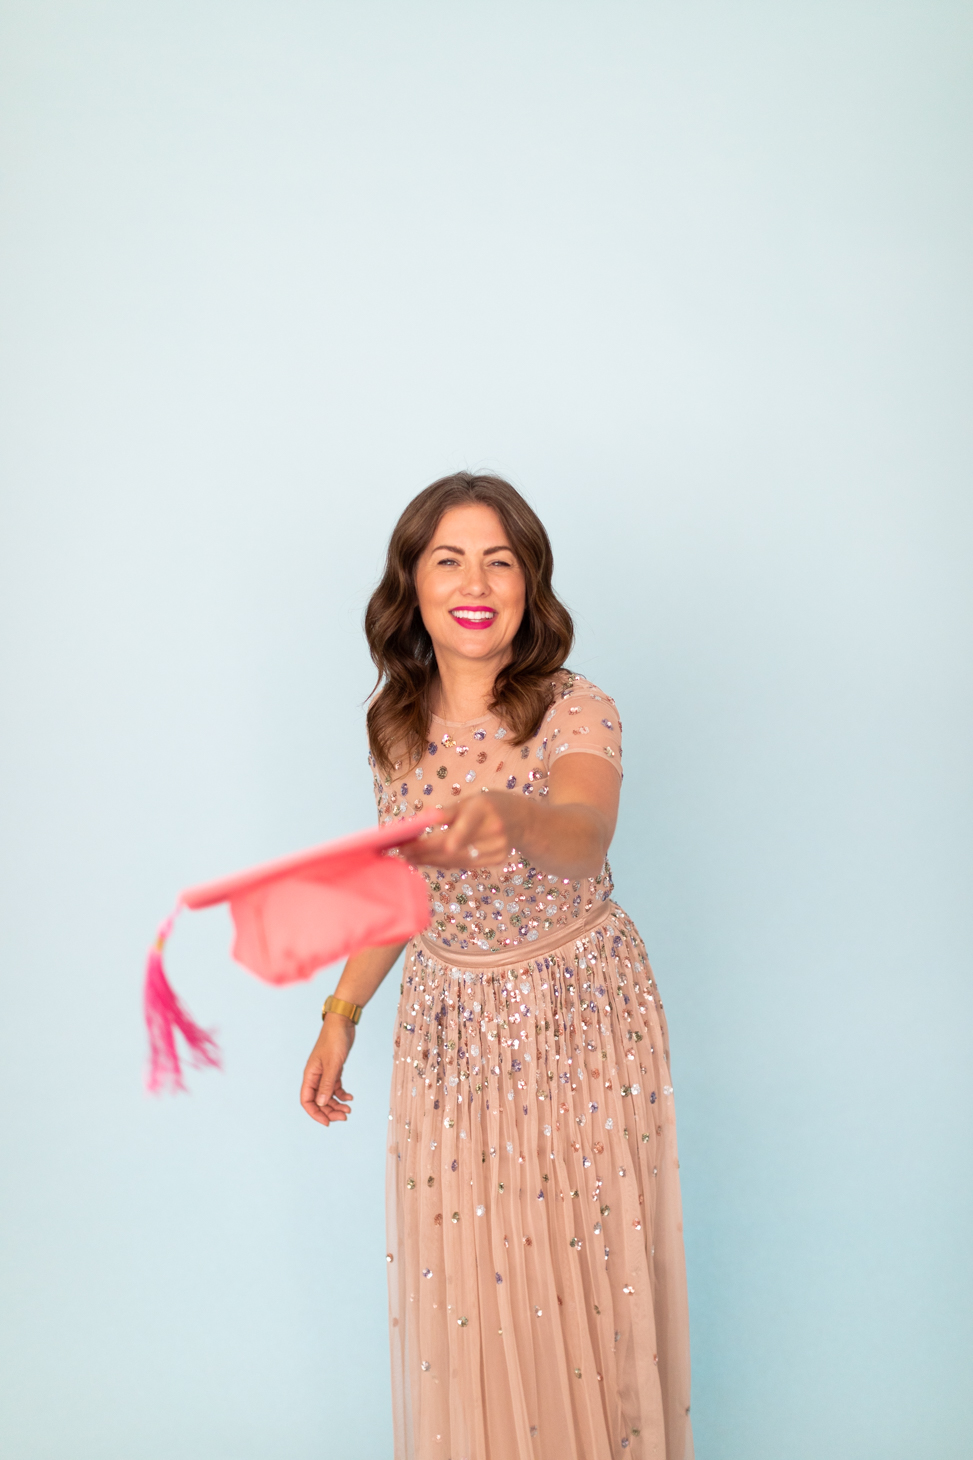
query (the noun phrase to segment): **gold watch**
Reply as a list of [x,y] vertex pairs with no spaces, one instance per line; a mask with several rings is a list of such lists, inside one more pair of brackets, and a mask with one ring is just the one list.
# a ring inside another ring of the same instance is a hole
[[328,1013],[334,1013],[349,1019],[352,1023],[357,1025],[361,1017],[363,1007],[330,994],[325,1000],[322,1010],[322,1021]]

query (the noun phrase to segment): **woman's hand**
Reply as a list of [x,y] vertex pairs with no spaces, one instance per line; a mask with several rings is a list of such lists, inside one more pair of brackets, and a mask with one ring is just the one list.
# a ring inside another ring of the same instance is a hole
[[301,1104],[312,1119],[326,1126],[333,1121],[346,1121],[350,1112],[350,1105],[346,1103],[355,1098],[343,1088],[342,1078],[344,1063],[355,1039],[355,1024],[338,1014],[328,1014],[323,1020],[321,1032],[305,1067],[301,1092]]
[[[322,1023],[320,1034],[305,1067],[300,1101],[308,1116],[327,1127],[333,1121],[345,1121],[350,1113],[351,1094],[343,1088],[343,1067],[355,1038],[355,1025],[340,1014],[328,1013]],[[334,992],[336,998],[364,1007],[403,951],[403,944],[362,948],[348,959]]]
[[468,867],[479,863],[484,866],[497,866],[507,861],[514,847],[518,847],[529,815],[535,808],[507,792],[491,793],[468,797],[451,817],[447,831],[437,831],[403,847],[400,854],[415,865],[432,865],[446,867]]

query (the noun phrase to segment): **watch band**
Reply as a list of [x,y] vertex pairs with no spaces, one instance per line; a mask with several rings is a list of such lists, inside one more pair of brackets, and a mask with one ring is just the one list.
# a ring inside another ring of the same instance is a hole
[[322,1010],[322,1021],[328,1013],[334,1013],[349,1019],[353,1024],[357,1024],[361,1017],[363,1007],[330,994],[325,1000]]

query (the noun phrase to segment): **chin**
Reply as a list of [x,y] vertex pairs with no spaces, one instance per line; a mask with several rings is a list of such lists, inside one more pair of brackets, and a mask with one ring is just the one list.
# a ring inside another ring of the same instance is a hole
[[467,657],[475,658],[480,657],[487,657],[496,653],[504,646],[495,640],[484,642],[478,635],[471,644],[468,639],[475,638],[472,634],[458,642],[456,646],[458,652]]
[[486,634],[482,632],[457,630],[454,625],[454,631],[443,639],[451,651],[470,658],[477,658],[495,654],[502,645],[498,636],[492,633]]

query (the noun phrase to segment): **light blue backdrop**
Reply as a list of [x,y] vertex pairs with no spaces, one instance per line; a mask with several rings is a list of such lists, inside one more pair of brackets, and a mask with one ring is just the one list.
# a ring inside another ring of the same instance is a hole
[[971,1212],[971,194],[973,14],[964,3],[429,3],[8,0],[0,13],[2,142],[2,891],[3,1271],[0,1451],[15,1460],[385,1460],[389,1456],[382,1169],[395,979],[367,1012],[351,1070],[353,1125],[326,1134],[299,1112],[297,1084],[333,974],[279,993],[233,967],[223,912],[185,918],[171,947],[171,976],[199,1017],[220,1027],[226,1073],[194,1076],[192,1097],[153,1103],[142,1094],[139,983],[145,947],[178,888],[371,822],[361,703],[372,683],[359,625],[393,519],[415,489],[460,465],[500,469],[524,488],[551,528],[559,586],[580,628],[574,664],[618,697],[626,726],[627,781],[613,860],[619,896],[645,933],[670,1015],[681,1128],[699,1460],[967,1460],[973,1442]]

